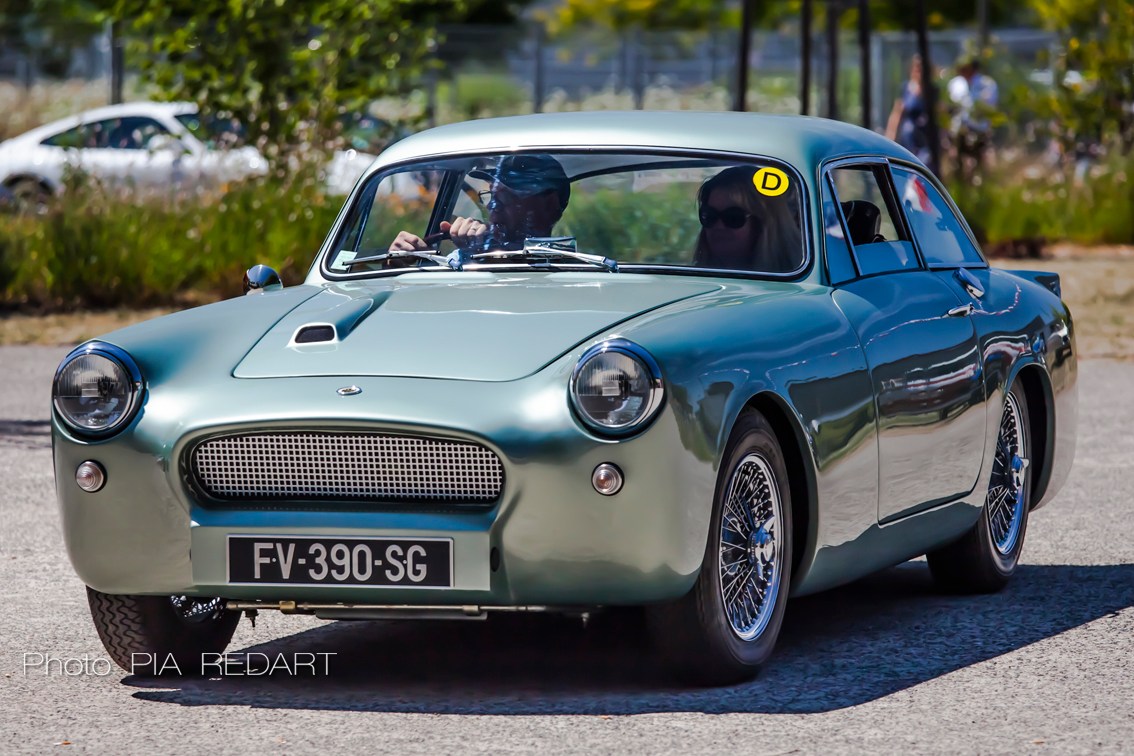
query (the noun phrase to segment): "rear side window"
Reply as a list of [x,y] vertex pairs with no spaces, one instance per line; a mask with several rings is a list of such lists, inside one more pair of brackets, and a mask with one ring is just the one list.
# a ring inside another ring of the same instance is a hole
[[864,275],[918,268],[919,262],[895,207],[886,169],[880,165],[838,167],[829,173],[837,196],[837,200],[859,272]]
[[969,264],[986,264],[947,201],[930,181],[915,172],[895,166],[892,170],[897,194],[916,240],[928,265],[957,266]]
[[124,149],[138,150],[145,149],[150,139],[156,135],[169,133],[167,129],[156,121],[147,117],[131,116],[88,123],[45,139],[41,144],[67,148]]

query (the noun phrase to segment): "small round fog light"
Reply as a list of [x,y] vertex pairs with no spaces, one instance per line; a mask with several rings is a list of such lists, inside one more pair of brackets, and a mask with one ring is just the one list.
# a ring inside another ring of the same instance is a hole
[[102,488],[106,480],[106,475],[102,466],[98,463],[94,461],[85,461],[79,465],[76,471],[76,482],[79,487],[85,491],[90,492],[96,492]]
[[592,483],[596,491],[601,494],[607,496],[611,496],[619,492],[623,486],[624,480],[621,470],[615,465],[608,463],[603,463],[596,467],[592,475]]

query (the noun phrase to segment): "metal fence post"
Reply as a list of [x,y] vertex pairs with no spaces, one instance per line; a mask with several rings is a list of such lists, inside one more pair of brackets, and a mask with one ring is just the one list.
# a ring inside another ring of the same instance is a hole
[[533,77],[533,112],[537,113],[542,112],[545,95],[544,70],[544,63],[545,29],[542,23],[537,23],[534,28],[534,54]]
[[841,8],[840,0],[828,0],[827,7],[826,31],[828,54],[827,99],[827,110],[826,117],[837,120],[839,116],[838,95],[838,67],[839,63],[838,24]]
[[858,0],[859,24],[859,44],[861,76],[860,85],[861,94],[862,124],[865,129],[872,129],[872,110],[871,85],[872,81],[871,68],[871,36],[868,0]]
[[742,112],[746,110],[746,101],[748,82],[752,12],[752,5],[755,0],[742,0],[742,15],[738,55],[737,89],[735,94],[733,110]]
[[123,102],[124,66],[124,58],[123,41],[121,37],[121,28],[119,20],[110,23],[110,56],[111,60],[110,73],[110,104],[118,104]]
[[800,43],[801,51],[800,55],[801,65],[800,92],[800,115],[809,115],[810,105],[811,76],[812,14],[812,0],[802,0]]

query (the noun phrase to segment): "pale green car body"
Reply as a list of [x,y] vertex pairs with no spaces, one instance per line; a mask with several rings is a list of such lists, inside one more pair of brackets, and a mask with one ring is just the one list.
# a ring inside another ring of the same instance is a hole
[[[102,593],[216,596],[245,601],[560,607],[643,604],[676,599],[690,590],[704,561],[718,471],[731,429],[744,408],[758,408],[773,424],[789,466],[795,538],[791,595],[820,591],[940,547],[970,529],[982,510],[1005,391],[1017,380],[1027,384],[1033,437],[1032,508],[1050,500],[1066,479],[1075,449],[1076,364],[1069,312],[1044,276],[973,266],[988,294],[973,316],[949,320],[973,326],[966,350],[975,365],[938,411],[891,413],[887,407],[938,401],[911,377],[935,369],[921,339],[926,317],[914,296],[883,311],[888,351],[876,366],[851,320],[887,276],[830,287],[825,261],[820,182],[830,161],[866,157],[919,168],[913,156],[874,133],[825,120],[738,114],[578,113],[469,122],[414,135],[389,147],[369,172],[423,157],[521,150],[658,148],[730,156],[763,155],[795,167],[803,188],[807,267],[789,280],[687,272],[572,270],[412,271],[360,280],[334,280],[322,262],[351,204],[344,209],[303,284],[208,305],[117,331],[98,340],[131,354],[144,378],[143,407],[123,431],[99,442],[79,438],[56,416],[53,425],[56,480],[67,551],[82,581]],[[189,452],[198,441],[234,430],[368,430],[474,442],[492,450],[504,465],[503,493],[491,506],[473,509],[388,504],[229,508],[203,505],[186,469]],[[233,585],[226,576],[229,535],[452,538],[453,582],[451,589],[322,585]],[[617,440],[596,435],[574,415],[567,393],[571,373],[587,348],[617,336],[649,351],[662,370],[666,400],[655,420],[639,433]],[[292,345],[295,329],[308,323],[334,323],[339,337],[334,344]],[[598,494],[591,474],[601,462],[617,465],[626,481],[616,496]],[[106,469],[105,487],[89,494],[74,484],[76,467],[94,459]],[[906,272],[907,280],[953,282],[951,269]]]

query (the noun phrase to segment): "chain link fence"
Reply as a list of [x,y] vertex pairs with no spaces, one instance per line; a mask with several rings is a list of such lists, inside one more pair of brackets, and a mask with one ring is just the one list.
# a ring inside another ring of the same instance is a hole
[[[619,108],[724,110],[732,107],[736,92],[739,34],[734,28],[699,31],[579,31],[551,38],[537,25],[503,27],[455,26],[441,29],[443,38],[432,67],[413,96],[385,99],[375,107],[394,120],[406,120],[418,126],[477,117],[545,111]],[[110,29],[82,40],[63,26],[16,39],[9,35],[0,47],[0,138],[43,121],[113,101]],[[791,32],[755,31],[751,37],[747,110],[800,113],[801,39]],[[809,112],[863,124],[860,57],[856,34],[846,31],[838,38],[837,113],[828,112],[829,51],[823,33],[813,38]],[[872,35],[869,127],[881,131],[903,83],[917,43],[912,32],[883,32]],[[986,71],[1003,80],[1002,92],[1017,82],[1040,87],[1055,38],[1051,33],[1028,29],[993,30],[994,58]],[[948,75],[961,52],[975,48],[975,31],[951,30],[930,33],[931,60],[940,73]],[[145,98],[147,84],[131,73],[130,56],[125,57],[125,99]]]

